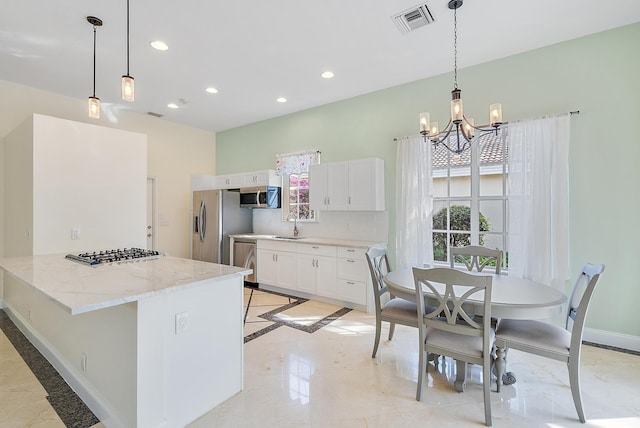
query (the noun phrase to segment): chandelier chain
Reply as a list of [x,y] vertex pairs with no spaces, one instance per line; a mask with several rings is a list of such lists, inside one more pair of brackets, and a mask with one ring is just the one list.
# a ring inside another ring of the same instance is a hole
[[458,8],[454,9],[454,89],[458,89],[457,72],[457,9]]

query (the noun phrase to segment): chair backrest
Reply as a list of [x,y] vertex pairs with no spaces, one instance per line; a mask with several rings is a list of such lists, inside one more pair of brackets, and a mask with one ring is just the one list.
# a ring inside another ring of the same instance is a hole
[[[491,324],[491,303],[492,277],[476,275],[449,268],[435,268],[429,269],[413,268],[414,280],[419,313],[427,326],[451,332],[473,336],[484,336],[486,352],[491,345],[489,341],[489,335]],[[468,308],[466,304],[469,298],[479,300],[483,292],[482,319],[474,318],[476,314],[467,312]],[[435,300],[438,304],[435,310],[429,313],[424,313],[425,309],[423,284],[425,286],[430,298]]]
[[373,247],[366,253],[366,257],[368,264],[372,282],[374,299],[377,314],[379,315],[381,308],[381,301],[380,296],[389,291],[383,280],[384,275],[391,271],[389,262],[388,260],[386,248],[382,247]]
[[575,283],[568,306],[565,328],[571,331],[571,349],[581,344],[585,320],[591,298],[598,280],[605,268],[603,264],[597,265],[586,263],[582,269]]
[[475,268],[478,272],[482,272],[485,267],[490,265],[495,262],[495,274],[501,274],[502,253],[503,254],[502,250],[496,249],[491,249],[480,246],[466,246],[462,247],[450,247],[450,267],[454,269],[456,261],[464,263],[468,271],[472,271]]

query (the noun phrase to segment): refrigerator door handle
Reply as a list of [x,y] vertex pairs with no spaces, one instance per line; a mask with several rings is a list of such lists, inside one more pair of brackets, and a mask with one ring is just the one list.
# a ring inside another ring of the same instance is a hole
[[205,201],[202,201],[200,207],[200,214],[199,218],[200,224],[199,230],[200,240],[202,242],[204,242],[206,233],[206,206],[204,202]]

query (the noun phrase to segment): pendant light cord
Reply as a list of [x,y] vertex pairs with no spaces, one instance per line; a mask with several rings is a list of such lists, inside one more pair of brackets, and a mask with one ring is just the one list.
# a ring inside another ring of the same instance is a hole
[[129,37],[129,0],[127,0],[127,76],[129,76],[130,75],[129,70],[129,44],[130,46]]
[[455,8],[454,11],[454,89],[458,89],[457,72],[457,8]]
[[93,98],[95,98],[96,75],[96,27],[94,24],[93,29]]

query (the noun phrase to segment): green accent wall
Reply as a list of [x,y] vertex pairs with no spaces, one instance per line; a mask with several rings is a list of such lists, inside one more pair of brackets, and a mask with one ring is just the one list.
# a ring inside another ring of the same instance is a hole
[[[502,102],[505,121],[578,110],[581,114],[572,116],[570,159],[570,269],[576,275],[585,262],[606,263],[606,269],[592,303],[587,321],[588,328],[640,337],[640,324],[637,319],[637,307],[640,303],[640,275],[637,268],[640,238],[639,216],[640,206],[640,138],[637,131],[640,118],[640,57],[637,53],[640,23],[616,29],[459,70],[459,82],[467,114],[481,124],[488,122],[489,103]],[[429,110],[433,119],[446,124],[453,81],[452,72],[273,119],[217,133],[216,174],[274,168],[276,154],[311,149],[322,150],[322,161],[326,162],[375,156],[385,159],[386,203],[390,218],[389,249],[395,251],[395,137],[416,134],[418,130],[418,113]]]

